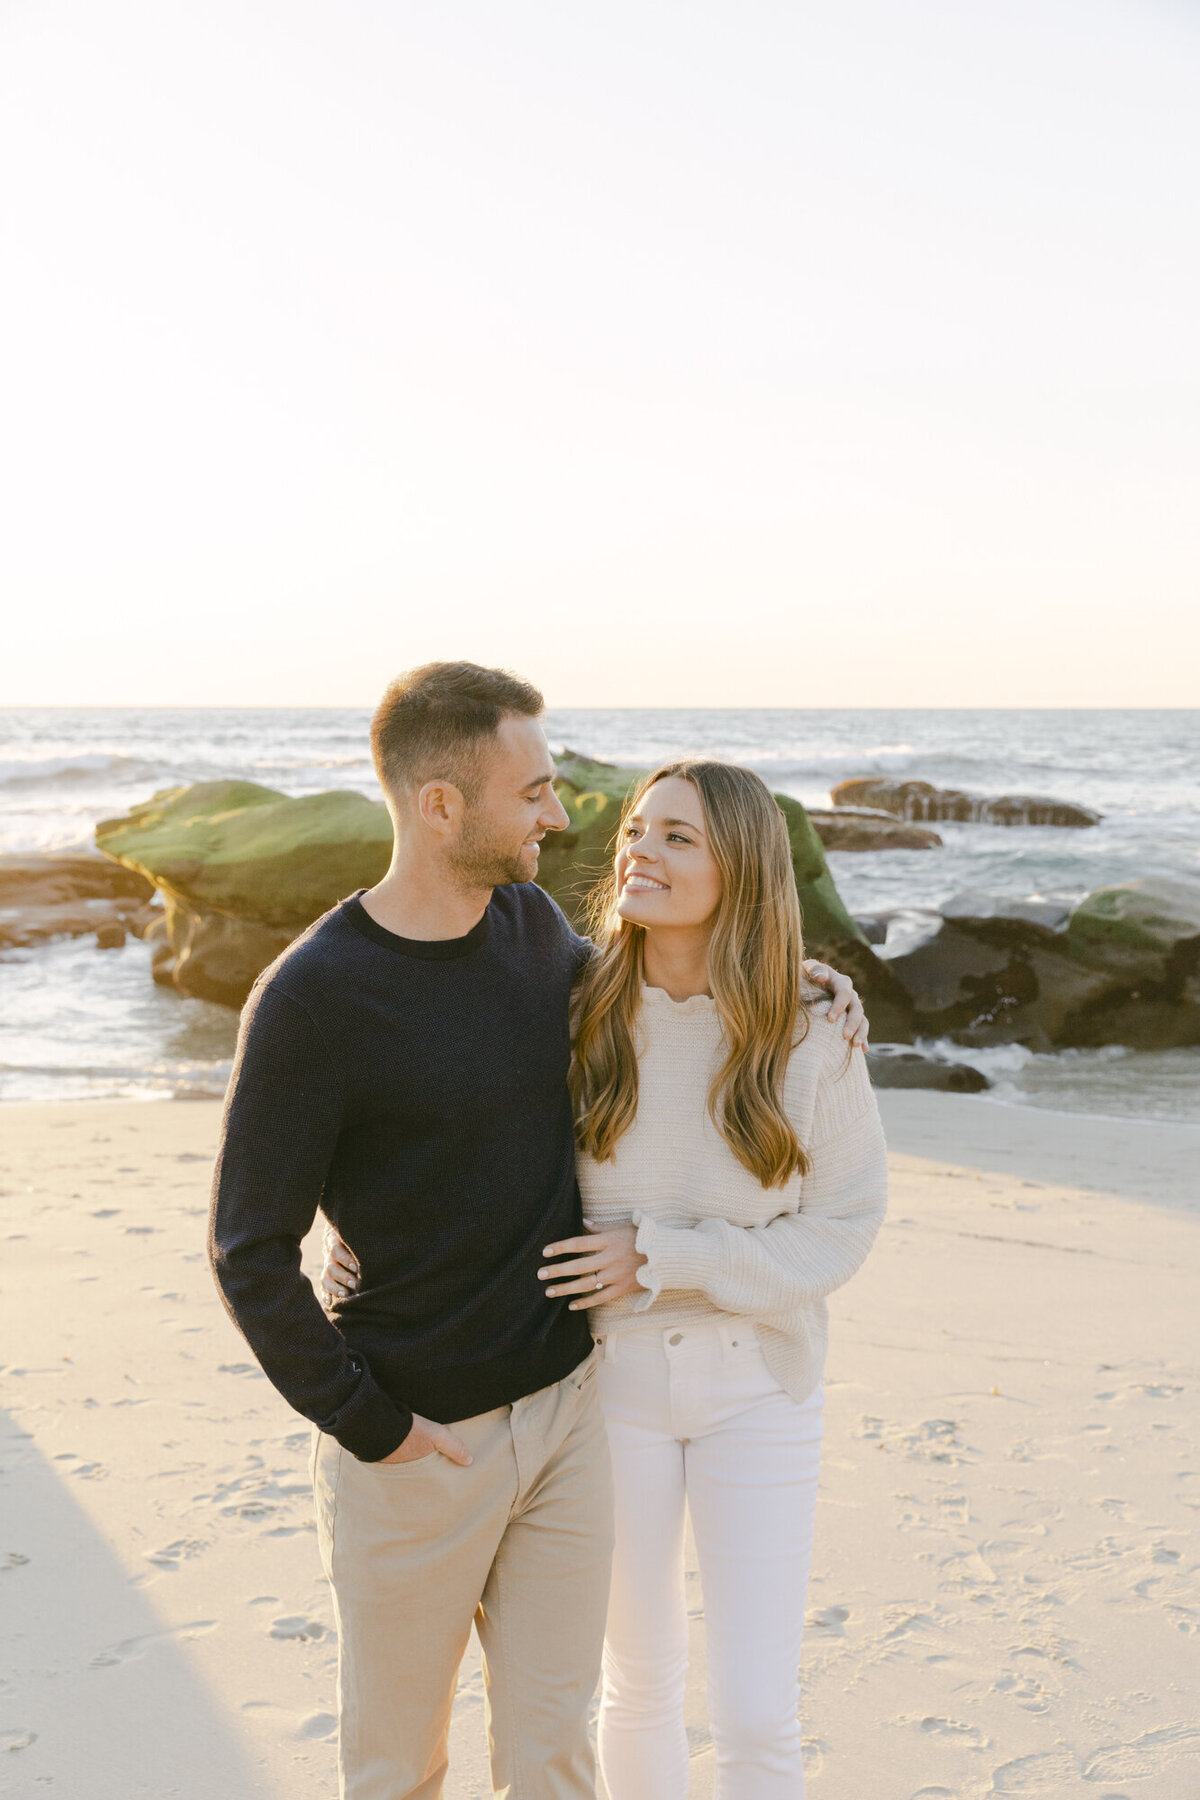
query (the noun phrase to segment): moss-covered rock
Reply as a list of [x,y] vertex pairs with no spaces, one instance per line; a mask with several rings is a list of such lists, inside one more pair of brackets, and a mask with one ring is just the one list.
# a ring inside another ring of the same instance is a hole
[[[295,799],[249,782],[219,781],[160,792],[124,817],[99,824],[95,840],[104,854],[152,881],[165,897],[166,915],[156,937],[154,978],[198,997],[240,1005],[256,976],[295,935],[349,893],[379,881],[388,866],[393,835],[385,807],[349,790],[337,790]],[[557,790],[570,818],[568,828],[544,840],[539,880],[578,925],[586,925],[586,897],[610,866],[623,802],[644,771],[564,753],[558,760]],[[836,960],[850,972],[872,1005],[879,1035],[908,1036],[907,999],[840,901],[820,841],[801,804],[785,796],[776,796],[786,818],[809,953]]]
[[1147,979],[1163,978],[1174,968],[1200,961],[1200,884],[1164,878],[1142,878],[1092,893],[1073,910],[1067,927],[1072,947],[1082,959],[1109,967],[1126,969]]
[[[621,813],[626,797],[647,771],[614,765],[568,752],[558,759],[557,791],[571,822],[563,833],[549,834],[543,843],[539,881],[579,926],[585,922],[587,894],[611,867]],[[806,938],[814,955],[824,954],[824,948],[845,942],[867,943],[863,933],[845,909],[827,867],[823,846],[802,805],[786,795],[775,795],[787,825]]]
[[387,869],[392,847],[391,823],[384,806],[350,790],[335,790],[296,799],[246,781],[218,781],[162,791],[123,817],[96,826],[96,845],[108,856],[148,876],[168,899],[196,913],[214,912],[295,935],[349,892],[376,883]]

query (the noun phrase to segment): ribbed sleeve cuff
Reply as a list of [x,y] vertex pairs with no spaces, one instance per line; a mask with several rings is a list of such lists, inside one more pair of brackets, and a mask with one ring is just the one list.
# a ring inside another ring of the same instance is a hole
[[349,1400],[330,1420],[320,1422],[322,1429],[334,1437],[342,1447],[360,1460],[367,1462],[381,1461],[399,1447],[411,1429],[413,1421],[411,1412],[396,1405],[376,1384],[365,1369]]
[[707,1289],[713,1277],[718,1247],[713,1238],[699,1227],[668,1226],[653,1218],[635,1211],[631,1220],[637,1228],[636,1249],[648,1259],[636,1278],[647,1293],[631,1298],[631,1309],[638,1312],[646,1310],[664,1289],[691,1291]]

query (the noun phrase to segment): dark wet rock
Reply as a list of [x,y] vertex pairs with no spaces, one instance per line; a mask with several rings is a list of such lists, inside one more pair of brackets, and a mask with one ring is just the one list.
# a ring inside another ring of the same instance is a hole
[[854,915],[854,921],[868,943],[873,946],[885,943],[888,935],[888,917],[881,915]]
[[972,1044],[1019,1042],[1035,1050],[1120,1044],[1138,1048],[1167,1048],[1200,1043],[1200,884],[1146,879],[1093,894],[1071,911],[1064,928],[1062,909],[1049,902],[993,902],[960,895],[931,937],[888,962],[913,1004],[918,1035],[947,1036]]
[[955,789],[942,789],[920,780],[898,782],[874,777],[849,779],[837,785],[831,793],[835,808],[876,808],[911,822],[940,821],[972,822],[1003,826],[1054,826],[1080,828],[1098,824],[1101,815],[1079,805],[1044,796],[1010,795],[995,797],[974,796]]
[[87,936],[111,926],[123,926],[143,908],[154,890],[146,878],[90,853],[0,856],[0,948],[28,947],[57,938]]
[[127,940],[127,936],[124,926],[118,922],[112,922],[100,927],[96,932],[96,939],[97,947],[105,950],[123,948]]
[[941,917],[950,922],[967,921],[979,932],[993,924],[997,938],[1003,938],[1008,924],[1013,924],[1019,933],[1021,927],[1031,925],[1053,935],[1066,930],[1073,911],[1070,901],[1047,900],[1037,895],[1027,898],[999,897],[968,891],[954,896],[941,907]]
[[847,808],[830,811],[809,811],[809,817],[826,850],[845,852],[865,852],[887,850],[924,850],[942,847],[943,840],[934,830],[899,820],[884,811]]
[[967,1064],[942,1060],[911,1049],[900,1049],[894,1046],[880,1046],[867,1052],[868,1067],[872,1084],[878,1088],[922,1089],[958,1093],[979,1093],[992,1085],[981,1071]]

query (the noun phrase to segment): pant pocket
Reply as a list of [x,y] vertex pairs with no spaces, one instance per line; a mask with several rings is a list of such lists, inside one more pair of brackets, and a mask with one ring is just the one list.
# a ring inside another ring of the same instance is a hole
[[565,1377],[566,1382],[578,1391],[582,1391],[594,1381],[600,1357],[599,1346],[594,1346],[591,1353]]

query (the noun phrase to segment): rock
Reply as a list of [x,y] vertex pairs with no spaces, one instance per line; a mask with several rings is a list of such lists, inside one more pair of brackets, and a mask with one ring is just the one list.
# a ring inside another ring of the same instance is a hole
[[164,896],[198,914],[220,914],[295,935],[348,893],[378,881],[388,866],[393,838],[385,806],[345,789],[295,799],[245,781],[221,781],[162,791],[124,817],[98,824],[95,839],[102,852],[152,880]]
[[1043,901],[995,901],[974,894],[956,897],[933,936],[888,963],[913,1003],[916,1033],[978,1044],[1017,1042],[1036,1050],[1121,1044],[1144,1049],[1200,1044],[1200,884],[1148,879],[1095,893],[1070,912],[1064,928],[1061,905]]
[[[571,822],[565,832],[548,835],[543,844],[539,880],[578,926],[585,924],[588,894],[611,866],[622,806],[631,788],[643,777],[645,770],[616,766],[566,750],[558,760],[557,790]],[[775,795],[787,823],[794,869],[804,918],[805,937],[812,955],[827,956],[835,943],[865,941],[841,901],[825,860],[824,849],[804,807],[789,796]]]
[[[841,900],[825,860],[824,848],[804,806],[787,795],[774,795],[787,823],[808,954],[830,962],[850,975],[867,1004],[874,1028],[889,1039],[904,1040],[912,1036],[911,1006],[903,987],[875,954]],[[630,788],[645,773],[565,752],[558,760],[559,777],[556,788],[571,820],[567,830],[544,840],[539,879],[580,930],[589,930],[588,897],[610,867],[622,806]]]
[[927,782],[916,780],[898,782],[880,778],[855,778],[836,785],[831,795],[835,808],[875,808],[909,821],[953,821],[992,824],[1000,826],[1055,826],[1080,828],[1096,825],[1102,816],[1088,809],[1071,803],[1041,796],[1009,795],[992,798],[970,795],[955,789],[940,789]]
[[82,853],[15,854],[0,856],[0,907],[44,906],[91,899],[148,901],[155,891],[152,883],[135,871],[119,866],[100,854]]
[[96,941],[99,949],[119,949],[124,947],[127,935],[123,925],[118,922],[114,922],[101,926],[96,933]]
[[94,854],[15,855],[0,857],[0,948],[28,947],[57,938],[85,936],[110,927],[120,928],[144,906],[154,890],[146,878]]
[[849,852],[863,852],[879,850],[922,850],[941,847],[943,841],[937,833],[927,828],[900,821],[884,811],[846,808],[834,811],[809,811],[809,817],[826,850]]
[[854,921],[867,942],[873,946],[885,943],[888,935],[888,917],[881,915],[854,915]]
[[[146,928],[155,980],[187,994],[240,1006],[255,978],[298,933],[345,895],[378,882],[390,862],[392,831],[385,807],[350,791],[334,791],[295,800],[248,782],[224,781],[161,792],[125,817],[100,823],[95,834],[102,852],[157,885],[166,912]],[[845,968],[869,1002],[875,1026],[890,1038],[909,1035],[911,1009],[903,987],[874,954],[840,900],[817,835],[803,806],[786,796],[776,796],[786,819],[809,952]],[[586,927],[587,896],[609,867],[623,800],[642,772],[567,752],[558,759],[558,791],[569,816],[569,827],[544,840],[539,880],[577,924]]]
[[155,924],[164,921],[164,910],[161,904],[147,903],[125,918],[124,923],[130,934],[140,939],[145,939]]
[[882,1046],[867,1052],[868,1069],[872,1083],[877,1088],[921,1089],[961,1093],[976,1093],[988,1089],[991,1084],[981,1071],[967,1064],[943,1061],[914,1050],[901,1050],[893,1046]]
[[968,921],[980,931],[990,923],[996,927],[996,936],[1002,939],[1009,921],[1018,926],[1031,925],[1052,934],[1065,931],[1072,913],[1071,903],[1064,901],[1045,900],[1040,895],[1026,898],[999,897],[968,891],[954,896],[941,907],[941,917],[949,922]]
[[196,913],[179,906],[169,905],[164,935],[156,940],[151,972],[156,983],[172,986],[189,996],[239,1009],[257,977],[298,934],[212,912]]
[[1200,965],[1200,884],[1164,878],[1144,878],[1090,894],[1070,915],[1069,934],[1073,947],[1091,962],[1126,971],[1137,980],[1169,980],[1172,970],[1185,977]]
[[1073,954],[1089,967],[1107,972],[1114,985],[1102,1004],[1086,1009],[1071,1022],[1071,1044],[1083,1047],[1118,1042],[1137,1048],[1180,1047],[1200,1043],[1200,883],[1154,877],[1139,879],[1089,895],[1072,913],[1067,933]]

